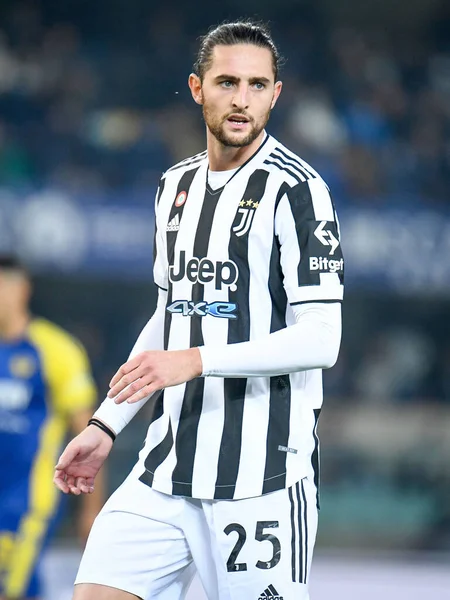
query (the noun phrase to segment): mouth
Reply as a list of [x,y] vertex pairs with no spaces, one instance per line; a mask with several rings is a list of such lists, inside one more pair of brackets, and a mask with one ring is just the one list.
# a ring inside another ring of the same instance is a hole
[[232,126],[233,129],[244,129],[250,122],[249,118],[243,115],[239,114],[232,114],[226,119],[228,123]]

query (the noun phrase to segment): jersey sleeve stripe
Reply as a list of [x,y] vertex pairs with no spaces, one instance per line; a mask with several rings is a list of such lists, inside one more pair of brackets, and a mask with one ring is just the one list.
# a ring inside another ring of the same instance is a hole
[[292,169],[291,169],[286,166],[281,165],[273,160],[266,159],[263,164],[266,164],[276,166],[279,170],[287,172],[290,176],[294,178],[298,183],[301,183],[305,181],[305,179],[302,175],[298,174]]
[[[315,284],[307,285],[301,287],[301,302],[315,302],[319,303],[328,302],[341,302],[344,294],[344,286],[338,282],[333,282],[333,285],[326,285],[323,283],[319,285]],[[295,305],[296,301],[292,301],[289,305]]]
[[275,149],[287,158],[298,164],[298,166],[308,172],[311,178],[315,178],[318,177],[318,173],[309,165],[300,159],[296,155],[292,153],[287,153],[285,148],[283,151],[279,146]]
[[166,175],[166,174],[182,168],[190,166],[195,163],[200,162],[206,159],[207,155],[207,151],[203,152],[183,160],[167,170],[164,175]]
[[290,306],[294,306],[309,303],[342,303],[342,299],[319,299],[321,300],[313,299],[308,299],[310,300],[305,300],[293,302],[289,302]]
[[286,154],[284,154],[280,149],[275,149],[271,156],[273,158],[275,158],[298,172],[301,176],[303,181],[306,180],[315,178],[315,175],[313,174],[306,168],[297,161],[292,158],[288,158]]
[[295,225],[298,245],[300,249],[300,260],[297,268],[298,282],[298,287],[307,286],[316,286],[320,285],[320,278],[318,273],[311,273],[309,266],[309,256],[307,255],[308,237],[309,233],[305,226],[309,221],[315,221],[315,215],[313,201],[310,189],[308,183],[304,182],[290,189],[287,195],[288,200],[293,217]]

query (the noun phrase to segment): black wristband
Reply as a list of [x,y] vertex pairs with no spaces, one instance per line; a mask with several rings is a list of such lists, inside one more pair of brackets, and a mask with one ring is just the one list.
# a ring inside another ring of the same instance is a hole
[[111,438],[113,442],[115,441],[116,437],[115,433],[101,421],[95,418],[90,418],[87,425],[94,425],[96,426],[106,433]]

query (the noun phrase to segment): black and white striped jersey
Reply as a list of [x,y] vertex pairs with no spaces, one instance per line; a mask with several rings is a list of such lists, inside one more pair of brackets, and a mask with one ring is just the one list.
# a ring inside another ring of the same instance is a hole
[[[327,185],[311,167],[272,137],[267,135],[259,150],[236,171],[223,187],[215,190],[208,186],[208,160],[205,152],[175,165],[162,176],[155,207],[154,282],[167,292],[164,331],[164,349],[174,350],[197,346],[217,346],[257,340],[294,323],[293,305],[312,302],[340,302],[343,296],[343,263],[337,218]],[[164,493],[207,499],[236,499],[261,495],[290,486],[312,472],[318,456],[316,425],[322,402],[322,381],[320,368],[280,376],[237,378],[200,377],[181,385],[165,389],[154,399],[153,417],[137,467],[141,469],[141,480]]]

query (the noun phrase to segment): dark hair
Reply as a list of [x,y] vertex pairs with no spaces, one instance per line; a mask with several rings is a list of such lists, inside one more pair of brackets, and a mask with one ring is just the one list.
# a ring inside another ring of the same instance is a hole
[[282,61],[282,58],[271,36],[268,26],[263,23],[250,20],[243,20],[234,22],[225,22],[218,26],[211,28],[209,32],[204,36],[200,38],[200,46],[194,67],[194,71],[202,81],[206,71],[210,68],[212,60],[212,54],[215,46],[220,45],[226,45],[249,44],[268,49],[272,55],[273,69],[276,81]]
[[12,254],[0,254],[0,270],[19,271],[28,276],[28,271],[24,264],[20,260],[16,255]]

